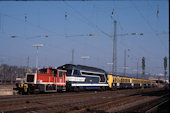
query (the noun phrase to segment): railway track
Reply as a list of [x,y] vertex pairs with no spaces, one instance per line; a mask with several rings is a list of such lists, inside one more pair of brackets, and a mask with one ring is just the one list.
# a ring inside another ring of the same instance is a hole
[[[36,112],[41,113],[48,112],[46,113],[59,112],[65,112],[80,113],[85,112],[83,113],[90,112],[113,112],[117,111],[117,112],[134,110],[136,109],[133,109],[134,105],[141,105],[145,103],[156,101],[157,99],[161,100],[161,96],[167,94],[167,91],[163,90],[164,89],[152,88],[142,90],[140,89],[132,89],[124,90],[112,91],[96,92],[98,91],[84,92],[80,92],[62,93],[35,95],[18,95],[9,97],[9,96],[0,97],[0,112],[14,112],[19,113],[24,112],[22,113],[29,112]],[[164,100],[165,99],[166,96],[164,96]],[[154,95],[154,94],[158,94],[159,95]]]
[[162,104],[169,101],[169,95],[167,94],[150,100],[145,101],[147,102],[142,102],[132,106],[130,106],[127,108],[125,108],[121,110],[117,111],[118,112],[141,112],[150,113],[154,111],[155,109],[156,108],[160,106]]
[[[164,105],[169,107],[169,102],[168,104],[169,100],[169,99],[166,100],[152,107],[146,111],[146,113],[157,112],[155,111],[159,112],[159,108],[162,106],[164,106]],[[168,110],[167,108],[167,110],[163,110],[164,113],[166,112],[169,113]],[[168,105],[165,105],[166,104]]]

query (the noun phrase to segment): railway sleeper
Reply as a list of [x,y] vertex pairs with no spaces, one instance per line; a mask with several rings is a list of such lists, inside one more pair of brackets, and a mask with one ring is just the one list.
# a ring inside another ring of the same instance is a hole
[[118,111],[115,112],[145,112],[157,105],[161,103],[163,101],[167,100],[167,97],[162,96],[160,97],[155,99],[151,99],[151,100],[139,103],[136,105],[130,106],[126,108],[122,109]]

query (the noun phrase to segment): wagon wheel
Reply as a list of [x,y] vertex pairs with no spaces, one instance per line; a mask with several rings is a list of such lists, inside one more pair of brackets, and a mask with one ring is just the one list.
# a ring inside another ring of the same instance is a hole
[[71,85],[66,83],[66,91],[70,92],[71,90],[72,92],[72,88]]
[[111,90],[113,91],[117,90],[117,87],[115,85],[114,87],[112,82],[112,87]]
[[80,91],[80,87],[75,87],[74,90],[75,92],[79,92]]

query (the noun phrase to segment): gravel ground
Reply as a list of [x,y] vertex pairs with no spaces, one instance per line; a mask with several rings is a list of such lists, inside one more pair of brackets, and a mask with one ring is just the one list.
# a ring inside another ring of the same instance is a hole
[[102,112],[100,113],[109,112],[114,112],[123,110],[128,109],[132,111],[133,111],[133,109],[129,109],[134,107],[135,105],[139,105],[147,103],[160,98],[163,94],[164,95],[168,93],[164,89],[158,88],[147,88],[145,89],[128,89],[113,91],[96,91],[76,92],[72,92],[66,93],[68,92],[60,93],[40,94],[28,95],[24,95],[4,96],[0,96],[0,112],[4,112],[23,113],[27,112],[27,113],[31,112],[31,113],[35,112],[42,113],[54,113],[58,112],[62,113],[66,112],[75,113],[94,113]]

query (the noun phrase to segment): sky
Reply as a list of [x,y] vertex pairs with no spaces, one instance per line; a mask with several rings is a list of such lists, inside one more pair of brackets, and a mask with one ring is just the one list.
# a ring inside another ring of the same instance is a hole
[[[0,64],[5,64],[21,66],[26,66],[35,67],[36,63],[36,48],[31,46],[37,44],[42,44],[45,46],[38,48],[39,64],[39,68],[52,66],[53,67],[57,67],[72,62],[72,52],[74,49],[74,64],[86,65],[101,68],[109,72],[112,69],[110,64],[113,58],[113,41],[114,27],[113,20],[117,21],[116,31],[117,41],[117,68],[118,72],[123,72],[125,51],[126,49],[126,57],[127,73],[131,73],[135,74],[137,71],[137,63],[139,72],[142,72],[142,57],[146,57],[146,73],[157,74],[161,76],[164,71],[163,58],[167,55],[169,63],[169,0],[133,0],[135,1],[124,0],[94,1],[25,1],[27,2],[19,1],[0,1]],[[83,59],[82,56],[89,56],[89,59]],[[97,34],[97,37],[87,35],[89,34]],[[132,35],[131,33],[137,33],[136,35]],[[143,36],[138,34],[143,33]],[[113,10],[113,16],[111,17]],[[168,68],[167,67],[169,73],[169,66]]]

